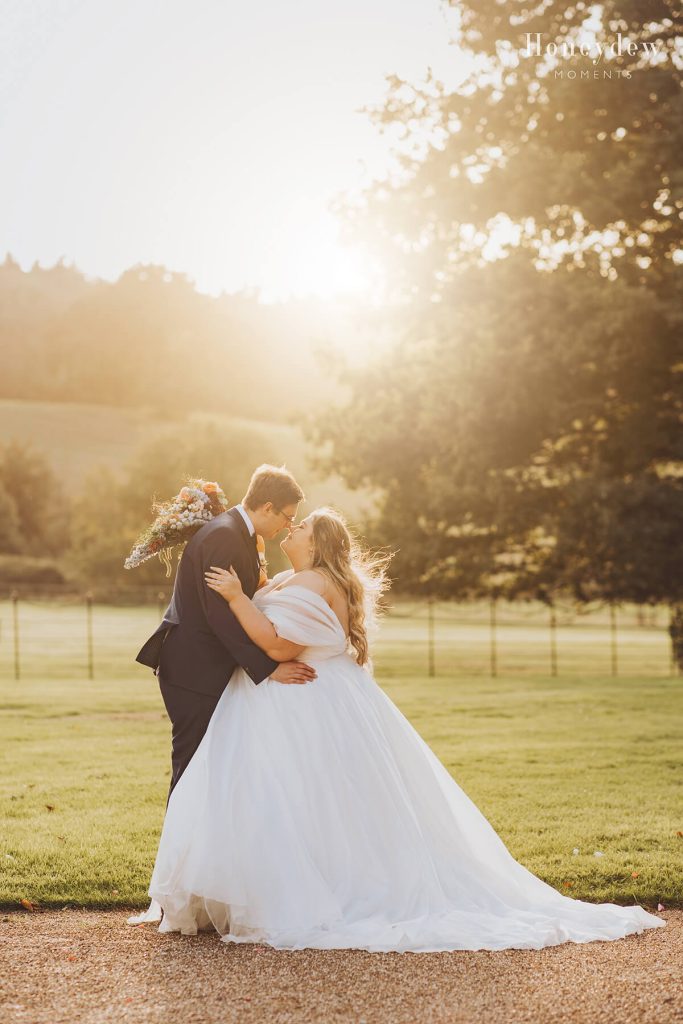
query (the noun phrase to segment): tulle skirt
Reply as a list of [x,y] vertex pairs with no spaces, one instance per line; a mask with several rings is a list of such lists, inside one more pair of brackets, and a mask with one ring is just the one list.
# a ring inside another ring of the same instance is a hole
[[344,654],[317,662],[318,679],[306,685],[283,685],[268,680],[256,686],[241,669],[236,670],[215,711],[205,737],[170,798],[149,892],[165,911],[159,929],[190,934],[208,928],[217,930],[226,942],[260,942],[279,948],[359,948],[372,951],[423,951],[537,948],[573,941],[613,940],[667,923],[640,907],[587,903],[564,896],[516,862],[496,832],[369,673]]

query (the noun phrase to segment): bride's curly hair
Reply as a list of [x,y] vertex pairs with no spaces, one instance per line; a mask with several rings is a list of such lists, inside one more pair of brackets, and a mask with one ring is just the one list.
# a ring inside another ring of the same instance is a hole
[[362,547],[352,535],[342,515],[334,509],[325,506],[311,512],[313,542],[312,567],[322,570],[342,591],[347,597],[349,610],[349,640],[355,651],[358,664],[365,665],[369,660],[368,630],[375,624],[378,616],[380,599],[391,584],[386,571],[392,556],[390,553],[372,552]]

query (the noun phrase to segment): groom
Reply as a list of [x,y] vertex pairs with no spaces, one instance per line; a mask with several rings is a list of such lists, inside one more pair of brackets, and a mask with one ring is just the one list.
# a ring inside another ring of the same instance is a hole
[[161,624],[137,655],[137,661],[154,669],[172,726],[172,773],[169,796],[202,740],[214,710],[235,668],[240,665],[257,685],[269,676],[281,683],[305,683],[317,675],[310,666],[296,661],[276,663],[250,640],[225,601],[205,584],[204,574],[212,565],[227,568],[232,565],[239,577],[245,593],[252,598],[258,586],[260,568],[257,547],[257,533],[269,540],[293,523],[304,495],[291,473],[284,468],[263,465],[254,472],[242,503],[220,514],[198,530],[188,543],[179,562],[172,597]]

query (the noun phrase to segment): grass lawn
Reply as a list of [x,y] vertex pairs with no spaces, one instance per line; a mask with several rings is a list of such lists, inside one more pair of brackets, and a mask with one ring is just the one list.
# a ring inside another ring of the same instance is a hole
[[[496,679],[471,674],[418,677],[386,649],[378,665],[378,679],[490,821],[517,860],[563,892],[588,900],[683,906],[683,685],[680,679],[652,676],[551,678],[543,675],[506,675]],[[4,679],[0,734],[3,764],[0,786],[2,813],[0,902],[5,909],[26,898],[42,905],[107,907],[144,905],[163,815],[169,772],[169,727],[153,675],[140,667],[125,678],[31,678],[16,682]]]

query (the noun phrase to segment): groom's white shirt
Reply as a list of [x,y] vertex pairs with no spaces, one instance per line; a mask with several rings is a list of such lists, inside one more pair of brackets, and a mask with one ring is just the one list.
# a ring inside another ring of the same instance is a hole
[[239,512],[244,520],[248,528],[250,536],[253,536],[255,532],[254,526],[251,520],[246,511],[241,503],[238,503],[235,507]]

